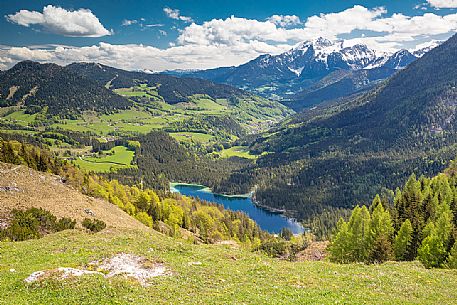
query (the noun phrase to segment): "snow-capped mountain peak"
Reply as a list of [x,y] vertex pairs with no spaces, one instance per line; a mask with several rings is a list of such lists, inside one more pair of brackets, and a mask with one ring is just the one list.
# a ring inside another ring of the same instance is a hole
[[386,54],[371,49],[367,46],[362,44],[358,44],[350,46],[345,46],[345,41],[341,40],[331,41],[322,37],[313,40],[309,40],[298,44],[287,52],[276,56],[277,59],[282,58],[281,62],[288,64],[289,70],[300,76],[303,70],[303,67],[308,65],[313,62],[317,64],[324,64],[326,69],[343,68],[347,68],[356,70],[366,68],[369,64],[373,65],[378,62],[380,57],[384,58]]
[[409,51],[417,57],[421,57],[426,53],[436,47],[442,44],[445,41],[433,40],[428,42],[415,46],[417,47]]
[[[320,98],[321,94],[326,98],[335,98],[369,88],[377,81],[388,78],[399,69],[403,69],[426,51],[438,45],[435,41],[415,50],[401,50],[391,53],[387,53],[377,49],[373,49],[364,44],[354,44],[354,41],[342,40],[332,41],[323,37],[302,42],[285,52],[277,55],[264,54],[240,66],[228,68],[221,68],[198,72],[191,75],[234,85],[244,89],[249,89],[268,98],[278,99],[305,98],[312,102]],[[298,92],[304,92],[300,96]]]

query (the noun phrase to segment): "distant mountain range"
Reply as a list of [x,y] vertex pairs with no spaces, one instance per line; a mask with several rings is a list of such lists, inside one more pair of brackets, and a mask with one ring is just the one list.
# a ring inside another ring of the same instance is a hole
[[5,71],[0,71],[0,106],[19,106],[26,107],[30,113],[40,111],[43,107],[47,107],[47,113],[61,116],[77,114],[89,110],[95,110],[101,112],[107,112],[130,108],[133,103],[126,98],[115,93],[109,89],[129,88],[139,84],[146,84],[157,87],[158,94],[166,103],[173,104],[188,101],[190,96],[197,94],[203,94],[215,99],[229,99],[253,96],[253,94],[225,84],[216,84],[208,80],[193,78],[179,78],[174,76],[127,71],[95,63],[74,63],[64,67],[56,64],[42,64],[31,61],[24,61],[18,63],[10,69]]
[[[229,190],[230,180],[239,188],[239,181],[248,181],[247,189],[257,185],[255,196],[258,203],[279,209],[294,210],[303,218],[331,207],[351,207],[355,204],[366,203],[377,193],[392,201],[392,193],[382,187],[393,189],[405,182],[411,173],[430,175],[440,172],[457,153],[457,35],[428,52],[378,86],[358,96],[306,109],[285,121],[265,134],[259,136],[250,147],[252,153],[270,152],[257,159],[255,167],[234,174],[223,186]],[[405,52],[395,57],[391,56],[380,65],[385,65],[392,59],[410,56]],[[377,61],[373,56],[372,63]]]
[[111,67],[97,63],[72,63],[65,68],[70,71],[96,82],[101,86],[105,86],[111,89],[128,88],[132,87],[141,83],[153,86],[158,85],[158,93],[167,103],[172,104],[188,101],[189,96],[197,94],[205,94],[215,99],[237,97],[250,94],[233,86],[222,84],[217,84],[204,79],[194,78],[181,78],[173,76],[161,74],[155,74],[146,72],[128,71]]
[[247,90],[265,97],[283,101],[292,108],[299,110],[319,103],[323,101],[346,96],[370,89],[379,82],[389,77],[399,70],[404,68],[412,62],[441,43],[436,40],[414,51],[400,50],[392,54],[376,51],[362,44],[347,46],[345,41],[341,40],[333,42],[324,38],[319,38],[314,40],[301,43],[284,53],[277,55],[262,55],[253,60],[236,67],[226,67],[197,71],[169,71],[164,73],[180,76],[204,78],[215,82],[229,84]]
[[101,114],[109,114],[132,108],[161,113],[177,110],[194,109],[193,119],[204,122],[205,126],[214,126],[215,130],[223,127],[225,131],[237,134],[262,130],[294,113],[291,109],[276,101],[266,99],[251,93],[226,84],[218,84],[208,80],[196,78],[184,78],[167,75],[122,70],[97,63],[75,63],[65,66],[54,64],[43,64],[31,61],[24,61],[5,71],[0,71],[0,108],[7,107],[2,113],[22,110],[27,114],[39,113],[49,119],[63,118],[76,119],[86,112],[91,111]]

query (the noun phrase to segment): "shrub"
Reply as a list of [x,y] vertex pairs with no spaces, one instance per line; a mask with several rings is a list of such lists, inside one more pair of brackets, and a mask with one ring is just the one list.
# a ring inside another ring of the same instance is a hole
[[145,225],[149,227],[152,227],[153,225],[153,221],[151,216],[150,216],[145,212],[140,212],[135,215],[135,218],[141,222]]
[[32,239],[41,237],[39,230],[40,223],[30,212],[24,211],[15,210],[13,213],[13,218],[9,227],[4,230],[4,234],[9,240],[16,241],[23,241],[28,239]]
[[69,218],[63,218],[59,219],[50,212],[41,208],[31,208],[25,211],[21,210],[12,210],[12,216],[11,223],[6,229],[0,230],[0,239],[5,240],[3,239],[14,241],[22,241],[30,239],[39,238],[46,234],[53,233],[67,229],[72,229],[75,227],[76,221]]
[[85,218],[82,223],[82,226],[87,229],[94,233],[100,232],[102,230],[106,228],[106,223],[101,220],[97,219],[92,220],[88,218]]
[[293,235],[292,231],[288,228],[284,227],[286,228],[281,229],[281,231],[279,235],[282,238],[286,240],[290,241],[293,236]]
[[59,221],[57,223],[57,230],[60,231],[68,229],[74,229],[76,224],[76,220],[72,220],[71,218],[67,218],[66,217],[59,219]]
[[257,249],[261,251],[272,257],[282,257],[287,255],[289,251],[288,243],[285,241],[281,239],[271,239],[262,243]]

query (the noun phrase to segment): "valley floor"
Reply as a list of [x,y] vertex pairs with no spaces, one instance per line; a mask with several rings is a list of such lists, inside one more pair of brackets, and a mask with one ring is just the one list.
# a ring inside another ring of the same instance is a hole
[[[453,270],[427,270],[419,263],[390,263],[369,266],[361,264],[338,265],[326,262],[288,262],[266,257],[262,254],[254,253],[233,245],[195,245],[151,231],[110,228],[99,233],[90,234],[77,230],[65,231],[36,240],[21,242],[0,242],[0,304],[218,304],[434,304],[453,304],[457,298],[457,272]],[[106,279],[98,274],[64,279],[52,278],[32,283],[23,282],[32,272],[63,267],[85,268],[92,261],[111,257],[119,253],[129,253],[145,257],[151,261],[162,263],[172,274],[151,278],[149,287],[143,287],[134,280],[118,276]]]

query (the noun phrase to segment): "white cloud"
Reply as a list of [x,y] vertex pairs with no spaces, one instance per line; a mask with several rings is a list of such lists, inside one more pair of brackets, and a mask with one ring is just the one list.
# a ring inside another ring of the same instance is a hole
[[[338,13],[323,14],[309,17],[305,22],[303,27],[285,28],[276,22],[255,20],[231,16],[225,19],[215,19],[199,24],[194,23],[183,29],[177,40],[178,45],[210,45],[233,48],[241,44],[247,44],[251,42],[264,43],[274,48],[276,44],[292,44],[321,36],[330,39],[337,39],[343,35],[357,37],[355,33],[359,30],[357,41],[366,41],[369,46],[388,51],[396,51],[406,43],[414,42],[417,38],[426,39],[432,39],[437,35],[450,34],[457,30],[457,14],[441,16],[431,13],[412,17],[401,14],[395,14],[388,16],[385,8],[381,7],[369,9],[359,5],[354,6]],[[281,21],[280,16],[272,18]]]
[[159,30],[159,33],[163,36],[167,36],[168,33],[164,30]]
[[11,59],[18,60],[22,60],[26,59],[36,61],[47,61],[53,59],[53,54],[45,50],[39,50],[41,49],[36,50],[30,49],[26,47],[11,47],[13,48],[9,49],[8,54]]
[[[75,61],[94,61],[126,69],[147,69],[157,71],[168,69],[200,69],[242,64],[262,54],[277,54],[287,50],[297,43],[320,36],[332,39],[351,37],[347,44],[363,43],[374,49],[393,52],[401,48],[412,48],[421,43],[435,39],[443,40],[457,30],[457,14],[450,14],[442,16],[431,13],[415,16],[409,16],[402,14],[388,14],[385,8],[370,9],[357,5],[340,12],[313,16],[298,25],[291,27],[281,25],[284,16],[274,17],[275,22],[269,19],[262,21],[231,16],[225,19],[213,19],[200,24],[192,23],[184,28],[175,41],[170,42],[169,47],[164,49],[141,45],[114,45],[106,43],[84,47],[52,46],[20,49],[16,48],[3,48],[0,52],[0,67],[9,67],[19,60],[32,59],[66,64]],[[296,18],[285,18],[291,20]]]
[[142,26],[149,27],[162,27],[165,25],[163,24],[145,24]]
[[215,19],[207,21],[200,25],[194,23],[184,28],[178,38],[178,43],[182,45],[220,45],[233,46],[242,43],[246,44],[252,41],[270,42],[270,44],[292,42],[296,42],[311,38],[315,35],[303,28],[299,29],[288,29],[282,28],[271,22],[267,21],[260,21],[232,16],[225,19]]
[[294,26],[300,24],[301,22],[300,18],[298,16],[294,15],[273,15],[266,20],[272,23],[273,23],[282,27]]
[[431,6],[438,9],[441,8],[457,8],[457,0],[427,0],[427,1],[430,5]]
[[58,7],[48,5],[43,8],[43,12],[32,11],[24,10],[5,16],[8,21],[24,26],[28,27],[32,25],[41,25],[46,31],[66,36],[77,37],[99,37],[109,35],[111,34],[100,22],[98,18],[88,9],[82,9],[71,11]]
[[137,22],[139,21],[134,19],[132,20],[124,19],[122,22],[122,26],[129,26],[135,24],[139,23]]
[[241,44],[230,49],[217,46],[188,45],[184,46],[175,46],[164,49],[159,49],[154,47],[134,44],[126,45],[115,45],[102,42],[96,45],[82,47],[64,46],[48,46],[44,48],[37,48],[29,47],[0,49],[0,67],[11,67],[14,63],[24,60],[33,60],[43,62],[52,62],[64,65],[73,62],[96,62],[129,70],[140,69],[147,69],[155,71],[160,71],[168,69],[184,69],[217,67],[223,65],[233,65],[245,62],[261,54],[268,53],[278,53],[289,49],[290,45],[271,46],[262,42],[252,42],[248,44]]
[[13,15],[9,15],[5,16],[8,21],[19,24],[20,25],[28,27],[32,24],[41,24],[45,23],[45,19],[43,14],[39,12],[35,11],[21,10]]
[[179,20],[187,22],[191,22],[193,21],[191,17],[181,15],[179,10],[177,9],[172,9],[168,7],[164,7],[163,10],[168,17],[172,19]]
[[317,36],[330,37],[334,37],[340,34],[350,33],[355,30],[364,30],[369,28],[372,30],[378,31],[380,27],[376,27],[374,22],[380,17],[387,12],[385,8],[381,7],[375,8],[371,10],[359,5],[353,7],[337,13],[321,14],[318,16],[310,16],[305,23],[305,28],[309,31],[315,32]]

